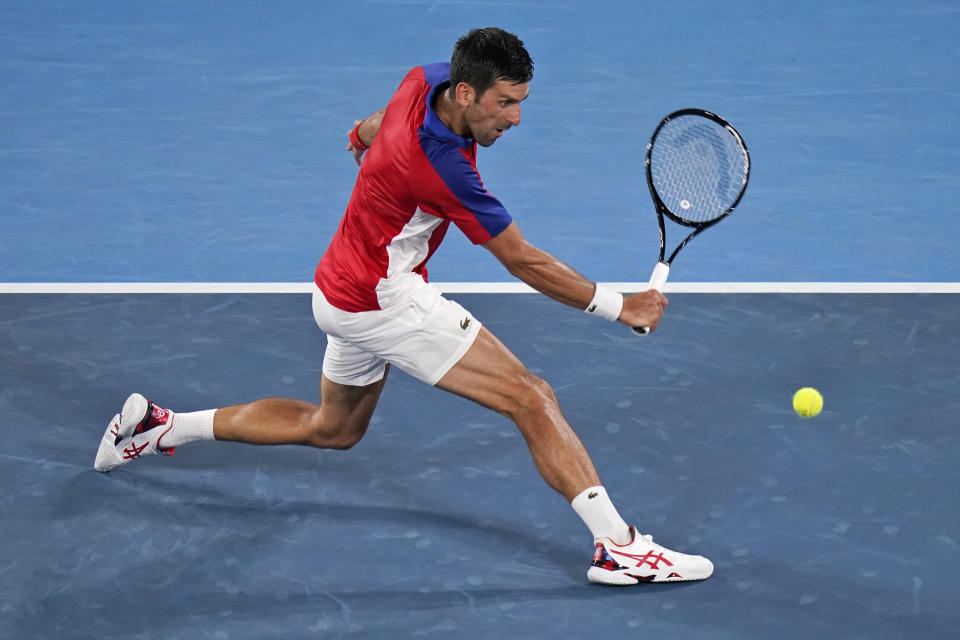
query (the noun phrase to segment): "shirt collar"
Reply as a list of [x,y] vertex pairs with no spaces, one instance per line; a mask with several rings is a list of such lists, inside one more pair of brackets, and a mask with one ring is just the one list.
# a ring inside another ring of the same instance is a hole
[[450,130],[443,122],[437,114],[433,105],[436,99],[439,99],[440,93],[449,87],[449,82],[443,82],[432,88],[427,98],[427,107],[423,127],[427,132],[436,137],[450,142],[456,146],[463,149],[470,149],[474,142],[473,139],[460,136]]

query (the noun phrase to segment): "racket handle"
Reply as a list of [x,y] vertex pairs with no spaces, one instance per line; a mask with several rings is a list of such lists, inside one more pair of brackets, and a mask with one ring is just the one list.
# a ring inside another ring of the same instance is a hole
[[[658,262],[653,271],[648,284],[648,290],[653,289],[662,292],[664,286],[668,278],[670,268],[669,264],[662,262]],[[638,335],[644,336],[650,334],[650,327],[632,327],[631,330]]]

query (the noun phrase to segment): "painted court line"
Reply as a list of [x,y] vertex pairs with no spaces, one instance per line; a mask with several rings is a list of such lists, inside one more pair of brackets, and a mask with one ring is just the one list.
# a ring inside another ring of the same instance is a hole
[[[293,282],[228,283],[220,282],[150,282],[144,283],[0,283],[0,294],[222,294],[270,294],[311,293],[314,286],[312,282]],[[902,294],[943,293],[960,293],[960,282],[669,282],[664,289],[665,293],[783,293],[790,294],[813,293],[898,293]],[[437,282],[437,286],[444,293],[534,293],[533,289],[521,282]],[[622,292],[644,291],[648,286],[642,282],[607,282],[602,284]]]

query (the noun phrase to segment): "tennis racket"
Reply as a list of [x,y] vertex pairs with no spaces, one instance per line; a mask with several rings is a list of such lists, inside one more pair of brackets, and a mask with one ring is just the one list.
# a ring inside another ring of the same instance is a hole
[[[748,182],[750,163],[748,150],[741,136],[726,120],[710,112],[699,109],[683,109],[670,114],[660,122],[647,145],[646,160],[646,177],[658,218],[660,243],[659,258],[647,288],[662,291],[668,277],[670,266],[679,252],[692,238],[729,215],[741,200]],[[693,229],[665,260],[665,216],[679,224]],[[650,327],[631,327],[635,333],[646,336]]]

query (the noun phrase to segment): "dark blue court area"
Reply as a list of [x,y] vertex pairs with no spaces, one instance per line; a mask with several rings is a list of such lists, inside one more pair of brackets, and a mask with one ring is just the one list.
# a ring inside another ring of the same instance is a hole
[[[178,411],[206,408],[272,395],[315,399],[324,337],[313,325],[306,295],[0,296],[4,447],[1,459],[4,544],[0,553],[0,608],[5,638],[593,637],[748,638],[946,638],[956,629],[958,453],[957,305],[950,295],[675,295],[662,330],[645,340],[534,295],[457,296],[554,388],[625,516],[666,544],[712,557],[718,570],[706,583],[615,588],[589,585],[584,575],[592,552],[589,534],[563,499],[543,485],[512,422],[393,371],[368,436],[349,452],[207,443],[183,446],[173,458],[149,458],[105,475],[92,470],[93,455],[106,422],[131,390],[141,390]],[[789,407],[793,389],[817,380],[827,404],[817,419],[801,420]]]
[[[899,291],[928,291],[930,282],[960,292],[960,7],[952,0],[814,0],[797,3],[579,0],[117,1],[0,0],[0,639],[297,640],[302,638],[593,639],[702,640],[958,638],[960,593],[960,293],[822,294],[824,283],[900,285]],[[532,243],[600,282],[645,283],[656,259],[657,226],[641,168],[645,143],[663,115],[684,107],[704,107],[730,119],[748,143],[752,158],[750,184],[737,212],[683,249],[667,284],[671,303],[659,330],[647,340],[539,296],[503,293],[515,280],[484,250],[454,229],[430,263],[430,279],[439,283],[486,283],[495,294],[452,294],[552,385],[624,517],[666,546],[711,557],[717,572],[704,583],[623,588],[593,586],[585,579],[592,553],[590,534],[563,499],[538,477],[522,438],[506,419],[393,371],[366,439],[347,452],[197,442],[180,448],[174,458],[149,458],[105,475],[92,470],[97,442],[128,394],[135,390],[178,412],[286,395],[316,401],[325,337],[313,324],[309,294],[144,294],[145,283],[307,284],[336,227],[358,171],[345,149],[347,128],[384,104],[410,67],[449,58],[453,43],[470,28],[496,25],[517,33],[526,42],[536,66],[522,121],[490,149],[480,149],[478,165],[487,188],[502,201]],[[795,416],[789,400],[796,388],[814,386],[824,392],[825,409],[816,419]],[[804,294],[719,293],[716,283],[811,284]],[[124,294],[78,295],[81,284],[124,283]],[[701,284],[708,293],[670,293],[670,286]],[[59,294],[24,293],[32,285],[56,284]]]

